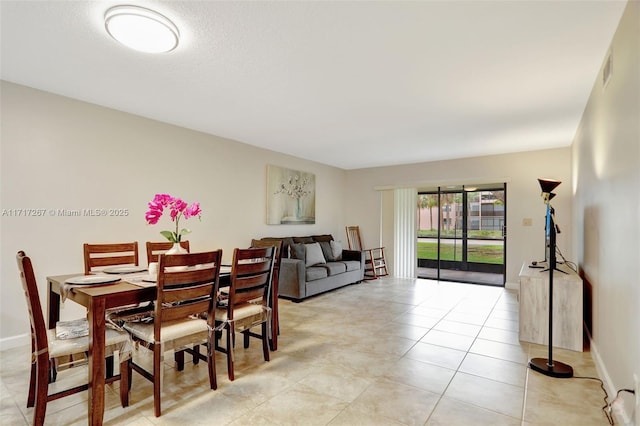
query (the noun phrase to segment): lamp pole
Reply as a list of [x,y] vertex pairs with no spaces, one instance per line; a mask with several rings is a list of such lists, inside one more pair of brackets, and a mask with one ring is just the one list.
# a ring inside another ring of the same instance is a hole
[[553,277],[556,266],[556,227],[554,221],[554,210],[550,204],[550,200],[555,195],[550,192],[562,182],[557,181],[538,179],[541,187],[544,200],[547,207],[546,220],[546,238],[549,245],[549,290],[548,325],[548,358],[534,358],[530,360],[529,365],[531,369],[547,376],[558,378],[569,378],[573,377],[573,370],[571,366],[558,361],[554,361],[552,352],[553,342]]

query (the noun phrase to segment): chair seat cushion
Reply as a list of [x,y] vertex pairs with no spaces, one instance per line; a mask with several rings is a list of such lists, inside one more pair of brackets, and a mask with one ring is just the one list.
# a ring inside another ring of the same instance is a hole
[[[261,304],[248,304],[241,307],[237,307],[234,311],[234,328],[239,331],[251,328],[251,327],[267,320],[268,318],[267,312]],[[215,318],[217,322],[224,322],[228,320],[227,308],[217,308],[215,312]]]
[[[205,340],[207,339],[209,327],[206,320],[198,318],[191,318],[182,320],[166,322],[161,326],[161,340],[162,344],[174,341],[180,341],[183,337],[190,341],[192,336],[194,341]],[[154,334],[154,323],[148,323],[134,322],[132,323],[125,323],[124,328],[137,338],[151,343],[155,343]]]
[[[244,318],[251,317],[257,315],[262,315],[263,311],[263,306],[260,304],[248,304],[243,306],[235,308],[233,316],[236,321]],[[227,308],[217,308],[215,311],[215,321],[227,321],[228,317],[227,312]]]
[[[57,339],[55,329],[46,330],[48,334],[49,354],[49,358],[54,358],[87,352],[89,348],[89,341],[87,336],[70,339]],[[106,355],[112,355],[114,351],[119,351],[120,361],[130,359],[132,347],[130,338],[128,333],[111,329],[106,329],[105,334],[105,351]]]

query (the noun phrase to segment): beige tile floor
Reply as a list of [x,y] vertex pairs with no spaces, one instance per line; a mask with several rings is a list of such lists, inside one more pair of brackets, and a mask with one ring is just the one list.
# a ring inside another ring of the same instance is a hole
[[[224,355],[217,353],[218,391],[209,391],[206,364],[186,364],[184,372],[175,372],[168,353],[164,375],[163,416],[154,418],[152,384],[134,373],[130,407],[123,409],[119,404],[117,384],[107,386],[105,423],[123,425],[183,424],[200,425],[521,425],[608,425],[602,410],[604,394],[597,381],[576,379],[553,379],[528,370],[527,363],[531,357],[547,357],[547,347],[518,342],[518,306],[516,293],[500,288],[436,281],[387,278],[346,287],[297,303],[281,300],[281,332],[278,351],[273,353],[270,362],[263,362],[260,343],[253,339],[250,349],[236,348],[236,381],[230,382],[227,377]],[[23,425],[31,422],[32,409],[26,409],[29,347],[0,351],[0,424]],[[49,403],[46,423],[52,425],[86,424],[86,392]],[[572,365],[577,376],[597,376],[590,353],[554,350],[554,358]],[[56,386],[86,378],[86,370],[81,366],[65,380],[59,380]],[[135,359],[149,360],[148,352],[141,348]]]

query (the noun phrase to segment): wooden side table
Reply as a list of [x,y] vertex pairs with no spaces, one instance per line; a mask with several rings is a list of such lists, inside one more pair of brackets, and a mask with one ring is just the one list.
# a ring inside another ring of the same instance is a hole
[[[558,265],[558,269],[566,272],[553,271],[553,346],[583,352],[583,283],[581,278],[572,270],[565,265]],[[529,267],[530,263],[524,262],[520,272],[519,315],[519,340],[548,346],[549,274],[549,270]]]

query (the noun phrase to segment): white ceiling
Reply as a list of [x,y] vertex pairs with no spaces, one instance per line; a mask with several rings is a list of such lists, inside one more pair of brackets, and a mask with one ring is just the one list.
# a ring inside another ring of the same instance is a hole
[[[410,163],[566,146],[570,144],[626,3],[622,1],[342,1],[256,2],[232,1],[1,1],[1,79],[346,169]],[[124,48],[106,34],[103,21],[104,12],[113,5],[134,3],[168,15],[181,30],[181,43],[175,51],[159,55],[141,54]]]

